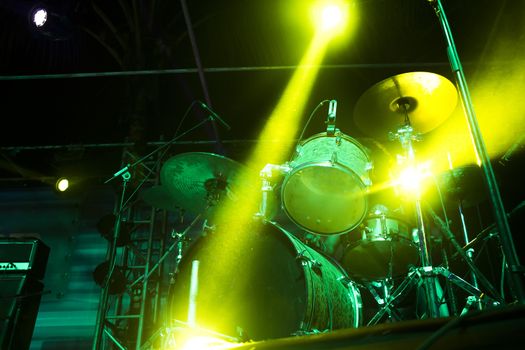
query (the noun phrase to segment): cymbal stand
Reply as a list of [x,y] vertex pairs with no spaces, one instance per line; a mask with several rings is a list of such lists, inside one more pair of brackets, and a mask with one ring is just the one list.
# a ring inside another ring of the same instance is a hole
[[507,264],[507,269],[509,286],[515,301],[521,304],[525,304],[525,281],[524,274],[525,268],[521,263],[514,244],[512,234],[494,172],[491,163],[490,157],[486,148],[473,106],[465,76],[447,18],[441,0],[426,0],[432,7],[436,14],[443,32],[447,47],[447,52],[451,68],[454,75],[469,128],[470,135],[475,147],[483,173],[486,186],[489,193],[490,202],[500,236],[502,247]]
[[[392,293],[384,305],[369,322],[368,325],[376,324],[380,320],[382,316],[392,308],[395,301],[399,301],[406,297],[410,289],[420,285],[423,287],[426,296],[425,311],[426,318],[434,318],[448,316],[448,312],[441,307],[438,297],[438,290],[439,282],[436,278],[440,275],[452,283],[464,290],[472,296],[467,302],[467,308],[472,300],[492,303],[494,300],[487,296],[476,287],[446,269],[442,267],[433,267],[430,256],[427,243],[423,218],[423,213],[421,195],[418,189],[414,203],[416,211],[417,227],[417,233],[421,263],[421,267],[413,267],[409,272],[407,277]],[[419,139],[418,135],[413,135],[413,128],[411,127],[407,116],[406,124],[399,129],[397,133],[393,136],[401,141],[402,146],[406,153],[406,157],[412,166],[415,165],[415,153],[413,147],[412,142]]]
[[[428,248],[423,217],[421,195],[418,187],[414,201],[416,213],[417,232],[421,267],[426,273],[432,271],[432,264]],[[413,141],[421,141],[420,135],[415,134],[408,117],[406,104],[400,104],[399,107],[404,109],[406,118],[405,125],[399,128],[394,136],[401,142],[401,146],[405,151],[405,156],[409,166],[416,166],[415,153],[413,146]],[[436,276],[430,273],[419,274],[423,279],[423,285],[426,297],[426,312],[428,317],[435,318],[440,316],[436,287]]]

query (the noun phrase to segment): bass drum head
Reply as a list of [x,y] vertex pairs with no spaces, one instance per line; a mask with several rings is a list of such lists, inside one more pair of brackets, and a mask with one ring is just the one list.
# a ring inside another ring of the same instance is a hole
[[[270,223],[265,224],[254,221],[243,233],[231,232],[231,236],[241,234],[247,242],[242,250],[220,255],[227,257],[227,263],[218,257],[216,243],[221,240],[212,234],[194,243],[182,260],[171,292],[169,316],[171,322],[176,320],[186,322],[188,317],[188,311],[192,261],[199,260],[198,277],[199,290],[196,299],[196,309],[195,318],[197,326],[226,335],[245,339],[258,340],[290,336],[309,329],[331,329],[353,327],[360,322],[360,305],[357,301],[360,296],[359,292],[351,283],[346,285],[338,280],[345,272],[305,245],[302,254],[298,254],[298,248],[302,243],[284,230]],[[320,264],[315,272],[307,262],[308,258],[299,258],[303,254],[314,257]]]

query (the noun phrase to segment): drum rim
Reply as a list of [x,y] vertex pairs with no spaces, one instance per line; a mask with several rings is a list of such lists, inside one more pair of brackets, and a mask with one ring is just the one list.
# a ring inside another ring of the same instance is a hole
[[[368,162],[370,162],[371,161],[369,152],[366,147],[357,140],[357,139],[350,136],[340,131],[338,131],[335,135],[331,136],[327,136],[327,132],[323,132],[312,135],[306,139],[303,139],[305,140],[299,142],[298,147],[304,146],[307,143],[315,139],[323,137],[328,138],[335,138],[340,137],[352,143],[357,146],[360,150],[362,150],[366,157]],[[296,158],[295,156],[291,158]]]
[[[289,218],[297,225],[303,229],[311,233],[323,235],[338,235],[347,233],[357,228],[368,214],[369,210],[368,199],[366,195],[368,192],[368,187],[360,176],[359,176],[352,170],[337,163],[332,163],[329,161],[325,161],[321,162],[307,162],[295,168],[285,176],[281,186],[281,207]],[[358,179],[358,183],[364,194],[364,208],[363,213],[357,223],[347,229],[341,231],[330,233],[319,233],[318,231],[314,231],[298,223],[289,212],[285,204],[285,195],[286,185],[296,172],[306,167],[317,166],[327,168],[338,168],[353,177]]]

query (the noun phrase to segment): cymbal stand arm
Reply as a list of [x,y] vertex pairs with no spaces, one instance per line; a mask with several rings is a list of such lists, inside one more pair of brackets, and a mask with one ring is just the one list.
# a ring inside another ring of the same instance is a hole
[[443,31],[447,46],[447,52],[452,71],[455,77],[457,87],[461,96],[461,100],[468,124],[470,133],[483,173],[497,227],[499,231],[503,250],[508,263],[507,267],[509,286],[515,300],[521,304],[525,304],[525,279],[524,268],[521,264],[513,241],[512,235],[496,179],[474,110],[469,91],[463,70],[451,32],[450,28],[441,0],[426,0],[433,8],[438,18]]

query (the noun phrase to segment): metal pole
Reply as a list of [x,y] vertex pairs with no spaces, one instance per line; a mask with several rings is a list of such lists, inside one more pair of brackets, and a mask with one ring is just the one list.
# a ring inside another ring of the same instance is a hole
[[499,229],[503,252],[508,262],[507,269],[509,280],[509,286],[515,300],[521,304],[525,304],[524,274],[524,269],[521,265],[514,244],[510,228],[497,183],[487,150],[479,127],[461,64],[444,10],[440,0],[425,0],[431,4],[434,9],[442,27],[447,45],[447,52],[452,71],[455,77],[457,87],[460,93],[461,100],[468,123],[470,133],[475,146],[475,150],[479,158],[487,188],[489,192],[489,196],[497,228]]
[[116,211],[116,215],[113,234],[113,239],[110,243],[107,256],[108,256],[109,268],[101,291],[100,302],[97,314],[97,318],[95,328],[95,332],[92,347],[93,350],[98,350],[100,349],[106,316],[109,292],[109,285],[111,280],[111,276],[115,268],[116,250],[116,244],[120,232],[121,216],[128,182],[131,176],[128,171],[122,174],[123,182],[122,189],[119,201],[119,204]]

